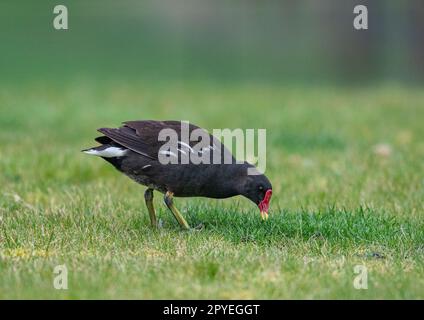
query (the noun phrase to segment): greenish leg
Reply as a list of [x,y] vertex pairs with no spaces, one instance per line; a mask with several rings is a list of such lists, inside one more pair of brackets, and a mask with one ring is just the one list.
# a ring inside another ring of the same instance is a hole
[[145,191],[144,196],[146,205],[149,213],[151,224],[153,228],[157,228],[158,224],[157,223],[156,213],[153,204],[153,189],[149,188]]
[[173,193],[168,191],[165,195],[164,197],[164,201],[167,206],[169,209],[171,211],[178,222],[183,229],[190,230],[190,227],[184,218],[176,207],[174,206],[173,201]]

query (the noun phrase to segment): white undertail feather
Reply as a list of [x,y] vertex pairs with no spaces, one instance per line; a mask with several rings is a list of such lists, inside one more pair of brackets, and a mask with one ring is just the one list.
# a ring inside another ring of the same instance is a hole
[[128,149],[124,149],[117,147],[110,147],[102,150],[90,149],[83,152],[90,155],[93,155],[107,158],[120,157],[125,155],[128,151]]

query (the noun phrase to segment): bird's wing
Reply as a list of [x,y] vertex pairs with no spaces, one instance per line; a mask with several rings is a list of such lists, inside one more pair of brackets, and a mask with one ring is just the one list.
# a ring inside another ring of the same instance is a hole
[[113,141],[109,138],[105,136],[100,136],[96,138],[95,137],[95,141],[99,143],[105,145],[103,144],[108,144],[112,142]]
[[183,137],[182,128],[184,123],[181,121],[167,120],[169,121],[140,120],[142,121],[127,121],[123,123],[125,127],[126,126],[135,130],[138,135],[144,140],[150,144],[154,144],[158,143],[158,137],[161,130],[166,129],[172,129],[177,133],[179,140],[183,140],[187,143],[195,143],[198,141],[190,141],[190,135],[193,130],[198,129],[204,130],[199,127],[194,125],[190,123],[188,129],[189,137]]
[[159,135],[162,129],[172,129],[177,133],[179,141],[184,145],[188,145],[192,148],[202,140],[199,137],[197,140],[193,140],[191,134],[195,129],[203,130],[209,137],[210,142],[209,143],[210,147],[208,152],[212,153],[221,150],[222,156],[228,152],[231,158],[232,158],[231,152],[222,144],[205,130],[197,126],[190,123],[188,126],[188,136],[185,136],[182,127],[182,121],[163,121],[143,120],[141,121],[130,121],[124,122],[122,127],[114,129],[112,128],[102,128],[98,130],[113,141],[133,151],[157,161],[160,149],[165,142],[166,141],[159,141]]
[[152,151],[152,146],[147,143],[139,136],[135,130],[125,126],[118,128],[101,128],[97,130],[102,133],[107,137],[119,144],[135,152],[152,159],[155,160],[157,159],[157,152]]

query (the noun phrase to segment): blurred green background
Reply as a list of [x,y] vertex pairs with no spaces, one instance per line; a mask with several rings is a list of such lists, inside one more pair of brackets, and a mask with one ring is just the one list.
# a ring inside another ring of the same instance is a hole
[[[220,81],[279,81],[287,83],[313,83],[360,84],[379,81],[396,81],[412,83],[424,80],[424,46],[423,42],[424,6],[422,0],[405,0],[340,1],[336,0],[270,1],[237,0],[233,1],[211,0],[170,0],[148,1],[130,0],[120,1],[102,0],[83,1],[75,0],[17,1],[3,0],[0,5],[0,34],[1,42],[0,77],[3,81],[14,80],[27,80],[42,81],[47,77],[62,81],[71,77],[109,78],[190,81],[195,80]],[[357,4],[367,5],[369,12],[369,30],[359,32],[353,28],[353,7]],[[58,4],[65,4],[69,11],[69,31],[58,31],[53,28],[53,7]]]

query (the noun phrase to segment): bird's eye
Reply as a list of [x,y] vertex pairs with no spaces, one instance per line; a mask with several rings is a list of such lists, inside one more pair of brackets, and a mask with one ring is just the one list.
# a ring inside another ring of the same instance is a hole
[[264,190],[262,189],[264,189],[262,185],[260,187],[259,185],[259,190],[262,191]]

